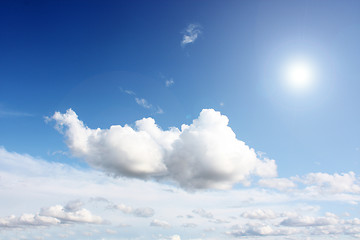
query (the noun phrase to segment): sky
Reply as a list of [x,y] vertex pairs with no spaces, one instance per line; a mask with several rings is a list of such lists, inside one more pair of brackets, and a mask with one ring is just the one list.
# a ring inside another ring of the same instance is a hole
[[279,239],[289,240],[360,239],[360,180],[359,176],[360,144],[360,68],[360,2],[327,0],[215,1],[26,1],[0,1],[0,240],[27,239],[160,240]]

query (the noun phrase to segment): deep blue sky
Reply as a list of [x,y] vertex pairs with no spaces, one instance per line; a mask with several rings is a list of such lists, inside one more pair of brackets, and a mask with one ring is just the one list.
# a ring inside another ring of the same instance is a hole
[[[204,108],[213,108],[230,117],[230,125],[239,138],[255,149],[264,152],[277,161],[281,175],[285,176],[321,170],[331,172],[357,170],[360,153],[355,149],[360,146],[359,73],[359,39],[360,3],[356,1],[262,1],[229,1],[225,4],[220,1],[161,1],[156,3],[148,1],[10,1],[0,3],[0,80],[0,109],[4,112],[0,117],[0,144],[11,150],[43,157],[49,152],[67,149],[50,124],[44,123],[43,117],[72,107],[89,127],[107,128],[113,124],[130,124],[143,117],[152,116],[162,128],[189,123]],[[295,96],[279,84],[279,73],[288,60],[298,56],[305,56],[315,63],[321,80],[318,88],[301,96]],[[184,30],[191,22],[202,26],[202,33],[195,42],[183,48],[180,44]],[[164,114],[157,114],[153,111],[139,107],[132,97],[120,90],[133,90],[138,96],[163,109]],[[164,82],[171,77],[176,83],[167,89]]]

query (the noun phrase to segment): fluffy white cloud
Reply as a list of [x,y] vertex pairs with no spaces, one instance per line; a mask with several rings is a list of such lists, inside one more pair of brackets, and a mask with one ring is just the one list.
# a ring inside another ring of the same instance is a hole
[[181,44],[183,46],[194,42],[202,32],[201,30],[201,26],[197,24],[189,24],[184,33],[183,38]]
[[155,227],[159,227],[166,228],[170,227],[170,224],[167,222],[162,220],[154,219],[150,224],[150,226]]
[[103,222],[102,218],[98,216],[94,216],[89,210],[82,208],[83,209],[78,209],[71,211],[60,205],[50,207],[41,209],[40,214],[40,215],[50,217],[56,218],[62,221],[63,222],[67,222],[88,223],[94,223],[99,224]]
[[59,224],[61,221],[58,219],[52,217],[42,216],[38,215],[40,214],[24,214],[19,217],[12,215],[8,217],[0,218],[0,228],[16,228],[30,226],[47,226]]
[[47,226],[56,225],[62,223],[90,223],[99,224],[104,221],[100,217],[92,215],[91,212],[86,209],[81,209],[82,204],[79,204],[79,201],[73,201],[75,202],[70,202],[64,207],[60,205],[53,206],[48,208],[41,209],[40,213],[34,214],[22,214],[19,218],[14,215],[7,217],[0,218],[0,228],[21,228],[31,226]]
[[327,213],[326,216],[322,217],[304,216],[296,216],[287,218],[281,222],[281,225],[287,226],[298,227],[317,226],[335,225],[339,223],[339,218],[335,215],[331,213]]
[[131,214],[138,217],[152,217],[155,213],[155,211],[151,208],[148,207],[144,208],[135,208],[135,209],[131,207],[127,206],[123,204],[118,204],[116,205],[112,205],[110,208],[118,209],[119,210],[126,214]]
[[171,240],[181,240],[180,236],[178,235],[173,235],[172,237],[171,235]]
[[265,187],[270,188],[274,188],[279,190],[282,191],[286,190],[290,188],[295,188],[296,186],[296,184],[292,181],[290,179],[284,178],[268,178],[266,179],[260,179],[258,182],[259,185]]
[[136,121],[135,127],[115,125],[107,129],[90,129],[79,119],[75,112],[70,109],[64,114],[57,112],[50,118],[56,121],[56,128],[61,131],[64,125],[66,127],[65,134],[67,144],[74,156],[83,158],[92,166],[117,176],[123,176],[141,178],[167,178],[173,180],[183,187],[189,189],[209,188],[224,189],[231,188],[233,184],[240,182],[244,184],[249,184],[249,178],[252,174],[264,177],[273,177],[277,175],[275,161],[267,159],[263,160],[258,159],[256,153],[243,142],[237,139],[235,134],[228,125],[228,118],[212,109],[204,109],[200,114],[199,118],[194,120],[190,125],[182,125],[181,130],[174,127],[164,131],[157,126],[153,118],[146,118]]
[[297,232],[297,230],[296,229],[286,228],[276,228],[273,226],[265,224],[259,223],[250,223],[243,226],[237,226],[235,227],[236,229],[226,233],[235,237],[248,236],[272,236],[287,235],[291,235]]
[[[16,228],[17,233],[29,239],[35,239],[35,233],[40,233],[44,239],[58,239],[59,234],[75,239],[84,239],[83,233],[87,232],[95,237],[100,235],[92,231],[97,229],[104,234],[109,234],[108,229],[119,232],[112,237],[119,239],[134,239],[143,236],[154,236],[159,233],[163,234],[160,239],[170,239],[169,233],[173,233],[184,231],[193,233],[193,238],[209,239],[223,239],[223,231],[230,231],[228,238],[233,237],[245,236],[249,239],[259,239],[259,236],[278,240],[280,235],[290,239],[324,239],[329,237],[337,237],[343,239],[360,236],[359,219],[355,218],[350,219],[346,216],[341,218],[329,213],[324,216],[318,216],[318,208],[306,205],[292,205],[296,201],[316,201],[322,209],[329,208],[328,202],[332,200],[335,205],[330,205],[330,209],[340,206],[345,206],[346,202],[337,196],[345,196],[349,193],[328,193],[321,198],[317,195],[306,193],[303,188],[287,192],[282,192],[259,188],[238,188],[227,191],[198,191],[194,193],[188,192],[173,186],[165,186],[155,181],[143,181],[135,179],[121,178],[112,178],[100,172],[89,169],[77,169],[71,166],[54,162],[49,162],[26,155],[8,152],[0,147],[0,214],[1,236],[5,239],[15,238],[11,229]],[[147,219],[133,217],[133,211],[144,204],[152,206],[156,209],[156,213],[163,221],[155,220],[150,227]],[[78,214],[84,221],[77,219],[71,218],[76,212],[80,213],[84,206],[93,214],[106,218],[113,225],[99,225],[77,224],[89,222],[84,214]],[[192,218],[190,222],[196,224],[196,228],[182,228],[191,226],[185,216],[194,209],[207,209],[198,212],[213,213],[213,218]],[[121,210],[129,214],[121,214],[117,211],[109,211],[108,206],[112,206],[114,202],[120,202],[131,203],[131,207],[119,204]],[[53,216],[43,216],[41,212],[35,213],[39,208],[43,206],[54,206],[46,209],[53,209]],[[261,213],[256,214],[256,208],[265,209],[271,209],[278,218],[272,218],[270,211],[265,210]],[[69,202],[56,207],[59,202],[65,203],[70,199],[90,199],[86,203],[78,200]],[[304,192],[309,198],[299,198],[299,192]],[[231,225],[236,223],[243,226],[230,230]],[[248,218],[233,217],[246,212]],[[214,224],[222,222],[223,226],[213,229]],[[166,228],[170,223],[175,223],[171,229]],[[217,221],[218,217],[231,222]],[[120,231],[118,227],[130,227]],[[328,203],[321,207],[321,201]],[[164,226],[164,229],[151,226]],[[176,218],[180,215],[184,216],[183,219]],[[358,217],[356,211],[351,214]],[[12,214],[16,216],[5,217]],[[57,218],[62,216],[64,220]],[[208,231],[205,236],[204,230]]]
[[270,209],[256,209],[252,210],[246,211],[241,214],[242,217],[252,219],[263,219],[261,220],[268,219],[272,219],[277,217],[275,213]]
[[360,193],[360,187],[359,182],[354,172],[345,173],[339,174],[336,173],[332,175],[327,173],[310,173],[306,175],[306,176],[302,178],[297,180],[311,186],[308,188],[322,192],[341,193],[345,192],[350,193]]

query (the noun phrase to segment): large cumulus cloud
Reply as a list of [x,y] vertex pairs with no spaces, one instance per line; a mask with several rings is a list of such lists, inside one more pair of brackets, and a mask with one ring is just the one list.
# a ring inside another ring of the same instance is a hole
[[228,125],[229,121],[227,117],[212,109],[203,109],[198,117],[189,125],[182,124],[181,129],[174,127],[163,131],[152,118],[145,118],[135,122],[135,127],[114,125],[107,129],[91,129],[84,124],[73,110],[69,109],[64,114],[57,112],[48,119],[56,120],[56,128],[66,136],[66,142],[73,155],[82,158],[92,166],[116,176],[134,177],[143,179],[156,178],[166,178],[174,181],[186,189],[198,189],[205,188],[226,189],[231,188],[233,184],[238,183],[248,184],[250,175],[256,175],[262,177],[276,177],[276,165],[274,160],[266,159],[260,161],[254,150],[241,141],[237,139],[235,134]]

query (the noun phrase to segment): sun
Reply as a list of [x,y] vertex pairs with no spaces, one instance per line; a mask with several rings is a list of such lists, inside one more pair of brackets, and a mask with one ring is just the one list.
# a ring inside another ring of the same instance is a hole
[[290,62],[286,68],[285,75],[285,80],[288,86],[292,89],[296,90],[300,90],[302,91],[310,88],[312,85],[314,81],[314,71],[310,63],[306,61],[302,60],[298,60],[296,61]]

